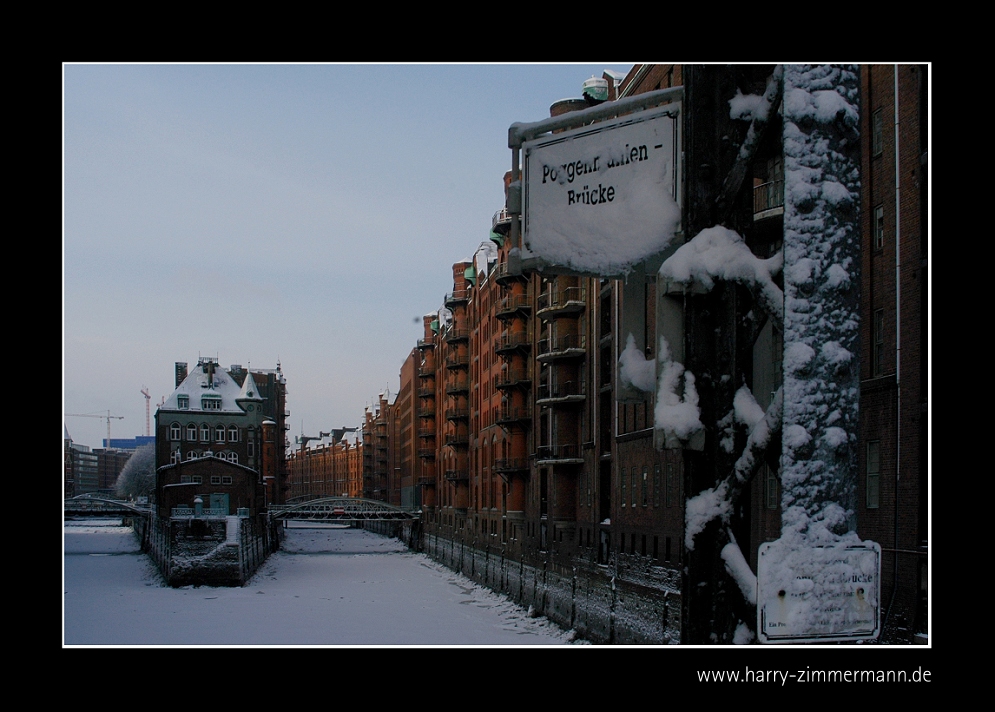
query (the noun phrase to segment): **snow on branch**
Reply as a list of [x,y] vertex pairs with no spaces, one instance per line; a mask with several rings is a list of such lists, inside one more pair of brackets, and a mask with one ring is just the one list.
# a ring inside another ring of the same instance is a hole
[[780,272],[784,260],[780,252],[769,259],[758,259],[750,250],[741,236],[733,230],[718,225],[703,230],[691,240],[683,245],[663,263],[658,273],[661,278],[686,285],[693,284],[709,292],[714,286],[716,280],[734,281],[742,284],[751,290],[766,312],[779,324],[783,322],[783,291],[773,282],[773,276]]
[[730,540],[721,550],[720,555],[724,562],[726,570],[739,587],[746,601],[752,605],[756,605],[757,599],[757,578],[751,569],[742,552],[731,532],[727,530],[727,535]]
[[676,439],[683,442],[687,441],[696,434],[703,431],[704,427],[700,419],[699,401],[694,374],[672,359],[669,346],[665,338],[661,335],[658,357],[662,366],[659,377],[656,406],[654,415],[655,427],[664,431],[668,440]]
[[619,358],[620,369],[619,377],[625,387],[632,387],[645,392],[655,391],[656,385],[656,359],[647,359],[643,353],[636,347],[634,336],[631,332],[627,338],[625,348]]
[[695,537],[704,530],[706,525],[713,519],[719,518],[725,521],[732,511],[733,502],[728,495],[729,489],[729,483],[725,480],[716,487],[707,489],[689,499],[686,505],[685,520],[685,545],[688,551],[693,551]]
[[[780,430],[783,405],[783,391],[780,387],[776,392],[770,406],[761,419],[757,420],[751,429],[743,452],[735,464],[733,472],[736,481],[742,485],[749,481],[757,471],[773,435]],[[746,392],[753,405],[757,405],[752,395],[747,388]],[[743,386],[740,390],[741,393],[747,387]]]
[[763,460],[763,456],[773,437],[780,429],[783,400],[783,391],[779,388],[762,418],[754,420],[757,412],[749,403],[757,404],[747,387],[743,386],[734,398],[740,402],[734,407],[741,422],[753,421],[745,448],[734,466],[732,473],[716,486],[705,490],[687,501],[685,516],[685,545],[689,551],[694,549],[694,539],[712,519],[720,518],[723,523],[727,523],[742,490],[755,474]]

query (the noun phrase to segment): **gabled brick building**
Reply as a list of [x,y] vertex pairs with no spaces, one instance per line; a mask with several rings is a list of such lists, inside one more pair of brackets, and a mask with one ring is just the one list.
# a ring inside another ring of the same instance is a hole
[[[265,500],[280,504],[285,494],[286,475],[285,448],[286,391],[285,380],[279,367],[274,371],[249,371],[237,365],[224,370],[214,358],[200,358],[195,368],[188,372],[186,363],[176,363],[176,389],[158,408],[155,415],[157,472],[163,473],[166,466],[201,459],[209,463],[228,462],[256,472],[259,485],[265,488]],[[210,477],[203,485],[212,483]]]

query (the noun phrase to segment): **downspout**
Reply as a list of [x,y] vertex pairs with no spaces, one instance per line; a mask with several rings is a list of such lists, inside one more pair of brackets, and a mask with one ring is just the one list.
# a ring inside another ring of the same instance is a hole
[[899,560],[899,491],[901,468],[901,425],[902,421],[901,410],[901,298],[900,213],[900,162],[899,139],[900,133],[898,64],[894,68],[894,131],[895,181],[895,250],[896,350],[896,445],[894,511],[894,528],[893,539],[895,552],[893,566],[893,589],[886,620],[890,620],[899,585],[898,578]]

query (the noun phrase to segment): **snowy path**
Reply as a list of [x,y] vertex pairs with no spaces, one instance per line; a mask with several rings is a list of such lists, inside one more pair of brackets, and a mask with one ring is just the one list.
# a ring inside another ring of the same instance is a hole
[[569,635],[543,618],[530,619],[520,607],[421,555],[408,552],[399,542],[356,529],[290,529],[283,550],[269,558],[245,588],[166,588],[149,560],[140,552],[130,529],[104,525],[66,526],[64,530],[64,645],[569,645]]

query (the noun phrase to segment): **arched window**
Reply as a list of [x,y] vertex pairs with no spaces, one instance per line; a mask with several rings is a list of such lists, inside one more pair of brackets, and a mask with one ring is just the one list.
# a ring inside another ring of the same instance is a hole
[[169,437],[170,441],[179,441],[181,438],[181,427],[179,423],[175,422],[170,424]]
[[200,429],[200,440],[203,442],[209,442],[211,433],[209,425],[205,424],[201,424]]
[[226,431],[224,425],[219,425],[215,427],[215,438],[216,442],[225,442],[225,437]]
[[239,438],[238,428],[233,425],[229,427],[228,434],[228,438],[229,442],[238,442]]
[[195,451],[188,451],[187,454],[187,459],[190,460],[195,459],[200,455]]
[[189,423],[186,428],[186,437],[187,441],[193,442],[197,442],[197,426],[193,423]]

